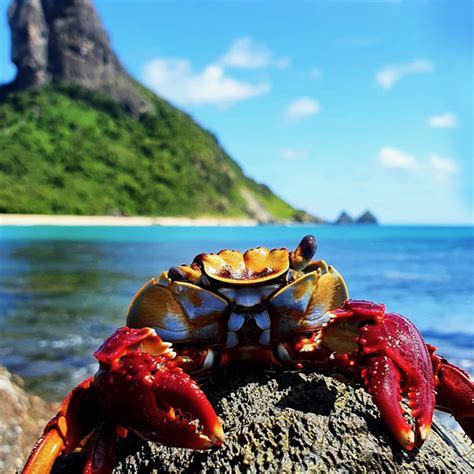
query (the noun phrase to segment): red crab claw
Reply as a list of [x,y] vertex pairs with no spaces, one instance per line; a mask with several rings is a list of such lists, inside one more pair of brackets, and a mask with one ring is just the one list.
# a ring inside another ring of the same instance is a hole
[[133,329],[126,327],[117,330],[112,336],[108,338],[95,354],[101,366],[94,379],[94,387],[98,397],[112,419],[121,426],[133,431],[145,439],[159,442],[165,445],[196,449],[204,449],[221,446],[223,437],[222,427],[210,403],[195,382],[176,365],[175,354],[171,349],[170,344],[162,341],[152,328]]
[[68,395],[60,406],[57,415],[48,422],[41,436],[36,443],[23,469],[23,473],[46,473],[50,472],[58,456],[64,452],[68,453],[85,444],[89,436],[103,418],[104,412],[96,397],[92,388],[92,377],[81,383],[72,391]]
[[436,401],[437,408],[452,414],[456,420],[461,426],[470,439],[474,441],[474,383],[472,382],[468,373],[450,363],[444,358],[434,353],[436,348],[428,344],[427,346],[430,352],[433,364],[433,368],[437,384],[436,388],[437,392]]
[[84,448],[88,453],[83,473],[110,473],[113,468],[115,442],[117,435],[131,429],[143,438],[172,446],[196,449],[204,449],[221,445],[223,437],[221,425],[210,403],[194,381],[176,365],[174,352],[170,348],[170,344],[162,341],[151,328],[138,329],[121,328],[108,338],[95,354],[100,363],[100,368],[96,375],[78,385],[63,401],[56,416],[48,423],[32,451],[22,473],[49,473],[59,455]]
[[[381,413],[382,417],[398,441],[405,449],[410,450],[424,442],[430,430],[435,403],[433,368],[427,348],[420,334],[414,325],[402,316],[392,313],[385,313],[385,306],[363,301],[347,300],[341,309],[331,312],[334,318],[323,331],[322,337],[323,343],[334,349],[337,353],[349,353],[351,362],[355,367]],[[408,398],[409,412],[404,412],[401,402],[403,394]],[[406,414],[411,416],[411,425],[405,418]]]

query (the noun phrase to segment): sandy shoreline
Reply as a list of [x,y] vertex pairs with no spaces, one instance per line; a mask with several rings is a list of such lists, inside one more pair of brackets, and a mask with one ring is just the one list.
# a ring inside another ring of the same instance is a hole
[[249,226],[255,226],[260,223],[255,219],[223,218],[212,218],[162,217],[133,217],[111,216],[85,216],[63,215],[44,215],[22,214],[0,214],[0,226]]

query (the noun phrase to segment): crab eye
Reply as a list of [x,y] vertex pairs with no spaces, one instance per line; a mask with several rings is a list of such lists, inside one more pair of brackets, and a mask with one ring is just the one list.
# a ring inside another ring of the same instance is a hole
[[184,271],[178,266],[173,266],[175,267],[171,267],[168,271],[168,275],[171,280],[176,281],[186,281],[186,275]]
[[202,274],[199,268],[195,266],[183,265],[171,267],[168,271],[168,276],[172,281],[183,282],[187,282],[195,284],[199,284],[201,281]]
[[310,263],[312,258],[316,252],[317,247],[317,243],[315,237],[311,235],[306,235],[301,241],[295,251],[290,252],[290,264],[291,268],[298,270],[302,270]]

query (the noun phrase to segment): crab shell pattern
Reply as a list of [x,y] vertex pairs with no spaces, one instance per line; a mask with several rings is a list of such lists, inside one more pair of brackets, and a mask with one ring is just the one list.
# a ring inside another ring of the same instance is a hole
[[209,370],[216,361],[215,355],[223,351],[222,356],[235,360],[271,361],[273,353],[277,361],[288,357],[281,342],[293,336],[314,331],[329,321],[329,311],[338,308],[348,297],[346,284],[339,273],[323,261],[310,261],[316,250],[316,242],[313,236],[306,236],[294,252],[283,249],[270,250],[260,247],[242,253],[234,250],[223,250],[216,254],[202,254],[197,256],[192,264],[173,267],[167,272],[163,272],[158,280],[152,278],[135,296],[128,311],[127,326],[134,328],[152,327],[162,339],[173,343],[175,347],[198,345],[211,349],[202,369]]

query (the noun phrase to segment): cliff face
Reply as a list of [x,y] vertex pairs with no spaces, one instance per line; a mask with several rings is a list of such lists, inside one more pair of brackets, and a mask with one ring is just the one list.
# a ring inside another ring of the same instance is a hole
[[103,92],[121,103],[131,112],[136,115],[151,109],[149,102],[139,93],[134,82],[127,74],[111,47],[109,39],[90,0],[14,0],[9,9],[8,18],[12,34],[12,60],[17,67],[18,72],[12,87],[18,90],[40,86],[54,80],[67,83],[73,82],[94,90]]
[[21,0],[12,2],[8,12],[8,19],[12,35],[12,46],[11,57],[13,62],[17,67],[17,74],[14,85],[20,89],[45,84],[48,79],[48,30],[40,0]]

